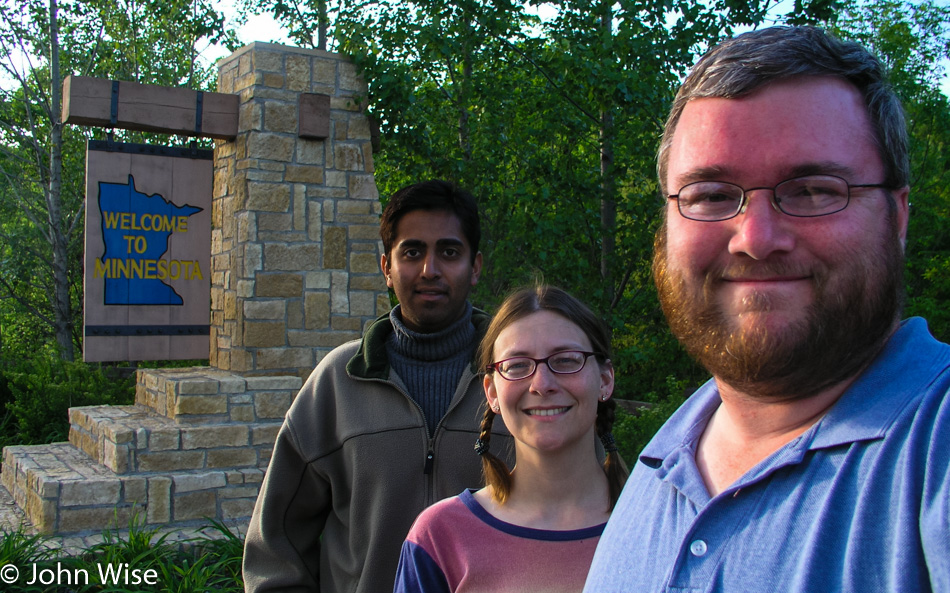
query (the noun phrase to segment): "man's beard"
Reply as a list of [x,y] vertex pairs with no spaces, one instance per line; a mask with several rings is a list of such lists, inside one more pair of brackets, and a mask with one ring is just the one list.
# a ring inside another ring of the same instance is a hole
[[[740,330],[734,319],[727,318],[715,300],[715,289],[721,285],[722,268],[708,270],[702,288],[691,287],[681,272],[667,267],[665,221],[656,234],[654,249],[653,271],[661,305],[672,331],[688,352],[714,376],[734,388],[749,395],[782,400],[791,400],[810,397],[857,374],[880,350],[899,319],[903,300],[903,253],[899,246],[895,221],[892,215],[888,234],[873,253],[852,252],[844,255],[851,265],[843,270],[810,269],[814,300],[798,320],[771,331],[763,325]],[[769,310],[771,302],[767,295],[758,294],[744,303],[759,313]],[[755,263],[776,272],[785,269],[782,264]]]

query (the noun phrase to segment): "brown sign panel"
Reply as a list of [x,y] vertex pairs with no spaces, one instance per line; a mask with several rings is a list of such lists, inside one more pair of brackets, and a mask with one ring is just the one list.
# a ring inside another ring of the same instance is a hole
[[211,150],[90,141],[87,149],[84,320],[84,361],[120,361],[204,359],[209,357],[211,212],[213,165]]

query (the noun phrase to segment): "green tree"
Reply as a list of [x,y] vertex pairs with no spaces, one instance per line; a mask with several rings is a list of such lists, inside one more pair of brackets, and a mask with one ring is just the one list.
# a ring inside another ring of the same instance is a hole
[[[196,62],[198,43],[218,42],[234,48],[237,40],[208,0],[155,2],[102,0],[68,0],[60,5],[57,0],[26,0],[0,4],[0,66],[5,76],[0,81],[0,200],[0,332],[18,334],[25,328],[42,344],[47,335],[53,337],[60,356],[71,361],[81,340],[80,315],[82,275],[82,222],[84,189],[83,142],[92,135],[91,131],[62,126],[60,98],[63,78],[67,73],[171,85],[190,85],[206,91],[214,87],[213,69]],[[23,345],[32,351],[37,343]]]
[[877,54],[888,68],[891,82],[903,101],[908,123],[911,165],[911,212],[907,248],[907,314],[925,316],[934,335],[944,341],[950,341],[950,239],[947,222],[950,217],[950,100],[939,88],[945,73],[942,63],[950,59],[950,6],[932,1],[910,2],[895,0],[879,0],[871,2],[854,2],[831,23],[839,35],[859,41]]

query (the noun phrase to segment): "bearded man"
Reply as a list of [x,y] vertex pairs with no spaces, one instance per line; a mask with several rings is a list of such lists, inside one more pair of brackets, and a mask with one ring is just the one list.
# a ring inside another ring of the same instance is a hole
[[923,319],[901,321],[903,261],[908,218],[909,171],[906,129],[899,101],[887,85],[879,61],[858,44],[840,41],[813,27],[776,27],[743,34],[718,46],[701,59],[678,92],[660,144],[658,172],[666,206],[655,243],[654,276],[663,309],[675,336],[714,377],[676,412],[643,451],[601,539],[585,591],[691,592],[950,591],[950,347],[932,338]]

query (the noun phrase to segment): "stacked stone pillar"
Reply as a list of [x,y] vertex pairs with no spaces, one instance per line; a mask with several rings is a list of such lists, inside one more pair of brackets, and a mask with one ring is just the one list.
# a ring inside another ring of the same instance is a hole
[[[366,84],[357,76],[353,64],[329,52],[255,43],[230,56],[219,65],[219,91],[240,95],[239,134],[234,142],[219,143],[216,149],[213,229],[211,366],[244,374],[296,374],[304,377],[325,353],[342,342],[359,337],[362,326],[390,308],[386,287],[379,270],[378,196],[374,180],[370,125],[359,104],[366,96]],[[301,93],[329,96],[327,138],[300,138],[301,124],[320,114],[300,113]]]
[[58,534],[94,532],[116,521],[121,529],[134,514],[145,525],[181,528],[215,519],[240,528],[248,522],[281,420],[305,378],[326,353],[343,342],[358,338],[366,325],[391,308],[386,286],[378,267],[381,247],[378,234],[380,206],[373,176],[371,126],[362,109],[367,89],[351,62],[333,53],[254,42],[219,62],[218,92],[240,95],[238,137],[216,143],[213,199],[210,367],[138,371],[135,406],[72,408],[69,443],[32,447],[6,447],[1,481],[38,531]]

